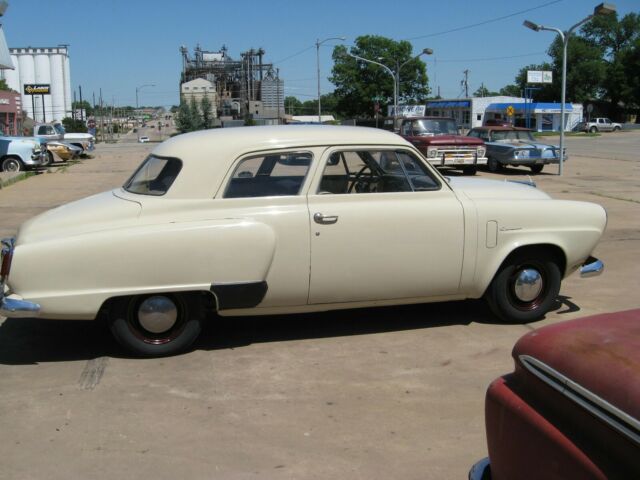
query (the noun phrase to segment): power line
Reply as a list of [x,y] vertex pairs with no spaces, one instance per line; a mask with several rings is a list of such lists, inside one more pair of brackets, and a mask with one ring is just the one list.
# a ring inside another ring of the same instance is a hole
[[559,3],[564,0],[555,0],[533,7],[516,12],[492,19],[451,29],[430,34],[407,38],[406,40],[413,40],[433,37],[447,34],[488,24],[493,23],[525,13],[546,7],[555,4]]
[[315,44],[312,45],[303,49],[298,52],[291,55],[275,62],[273,62],[273,65],[280,64],[305,52],[314,48]]
[[547,52],[536,52],[532,53],[516,55],[496,57],[475,58],[467,59],[460,59],[442,60],[438,59],[437,61],[440,63],[452,63],[459,62],[464,63],[468,62],[485,61],[491,61],[509,59],[525,57],[543,55]]

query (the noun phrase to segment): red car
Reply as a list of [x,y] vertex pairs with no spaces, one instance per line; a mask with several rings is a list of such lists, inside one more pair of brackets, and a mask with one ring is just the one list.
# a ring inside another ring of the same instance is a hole
[[489,457],[475,464],[468,475],[471,480],[534,479],[640,479],[640,309],[622,312],[598,315],[551,325],[532,332],[521,338],[514,347],[515,371],[492,382],[486,394],[485,415]]

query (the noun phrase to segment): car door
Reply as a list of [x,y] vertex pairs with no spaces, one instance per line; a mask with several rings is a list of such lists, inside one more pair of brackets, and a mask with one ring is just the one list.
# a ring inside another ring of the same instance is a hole
[[309,191],[308,200],[311,230],[311,261],[309,303],[316,304],[418,298],[458,293],[462,266],[463,238],[463,208],[451,190],[413,151],[401,148],[344,147],[327,149]]

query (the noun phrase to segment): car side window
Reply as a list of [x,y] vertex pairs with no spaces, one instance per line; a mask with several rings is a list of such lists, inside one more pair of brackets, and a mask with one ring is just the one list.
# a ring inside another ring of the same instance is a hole
[[236,167],[225,190],[223,198],[240,198],[274,196],[294,196],[299,194],[311,164],[312,154],[308,152],[287,152],[270,154],[251,157],[241,160]]
[[405,192],[440,189],[440,185],[420,160],[411,153],[403,150],[348,150],[335,152],[330,155],[325,166],[318,190],[318,194],[351,194],[374,193]]
[[46,126],[40,126],[38,129],[38,135],[46,135]]

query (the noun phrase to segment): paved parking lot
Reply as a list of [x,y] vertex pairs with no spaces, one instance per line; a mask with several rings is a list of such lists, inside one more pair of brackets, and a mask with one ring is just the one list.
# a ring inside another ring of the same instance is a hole
[[[207,327],[192,353],[170,358],[143,360],[128,358],[99,323],[37,320],[0,320],[0,479],[139,478],[277,478],[448,479],[465,478],[470,466],[486,454],[483,412],[484,392],[491,379],[512,369],[511,347],[521,335],[540,326],[584,315],[638,307],[637,287],[640,252],[640,132],[625,132],[592,138],[567,138],[570,159],[561,178],[554,174],[558,167],[548,167],[533,179],[554,197],[595,201],[606,207],[610,216],[607,231],[595,254],[607,264],[603,276],[584,280],[574,275],[564,282],[557,308],[542,321],[527,325],[499,325],[481,301],[435,304],[302,315],[224,319]],[[0,237],[13,234],[20,223],[45,209],[120,185],[155,144],[99,145],[94,158],[27,179],[0,191]],[[480,177],[518,178],[529,171],[514,168],[498,175],[481,172]]]

